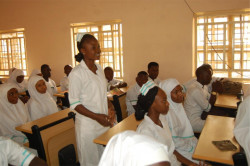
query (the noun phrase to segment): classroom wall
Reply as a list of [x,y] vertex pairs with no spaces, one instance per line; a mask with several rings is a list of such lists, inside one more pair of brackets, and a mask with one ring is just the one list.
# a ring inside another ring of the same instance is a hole
[[[193,14],[186,5],[184,0],[21,0],[0,0],[0,30],[5,30],[19,28],[25,28],[27,54],[28,56],[28,73],[31,73],[33,68],[40,68],[40,65],[46,63],[50,65],[52,69],[52,77],[58,85],[63,75],[63,65],[72,63],[72,52],[71,43],[70,24],[73,23],[97,21],[106,21],[116,19],[122,19],[123,28],[124,64],[124,79],[130,84],[135,83],[134,79],[138,71],[147,70],[147,66],[148,62],[153,61],[159,62],[160,66],[160,78],[165,79],[171,77],[175,77],[181,82],[187,81],[192,77],[193,29]],[[249,8],[250,4],[250,0],[186,0],[195,12],[200,12]]]

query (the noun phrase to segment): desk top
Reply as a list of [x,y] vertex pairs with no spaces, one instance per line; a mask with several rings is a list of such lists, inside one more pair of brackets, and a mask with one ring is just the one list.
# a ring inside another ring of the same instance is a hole
[[[207,119],[206,120],[205,125],[200,136],[197,146],[193,154],[193,158],[195,159],[211,161],[225,164],[234,165],[233,161],[232,156],[234,153],[239,152],[239,145],[235,139],[234,136],[233,132],[234,126],[234,118],[219,116],[208,115]],[[220,141],[223,140],[230,140],[237,147],[237,151],[221,151],[214,145],[213,145],[212,141]]]
[[141,122],[142,121],[136,121],[134,114],[131,115],[113,127],[111,128],[107,131],[92,141],[95,143],[99,144],[106,145],[108,142],[114,135],[127,130],[131,130],[136,131],[137,127]]
[[70,112],[70,111],[69,107],[68,109],[63,110],[47,116],[30,122],[28,122],[24,124],[17,127],[16,126],[16,130],[27,133],[32,134],[32,129],[31,129],[33,125],[36,125],[40,127],[48,124],[63,118],[67,117],[69,112]]
[[241,101],[238,98],[237,100],[237,96],[233,95],[223,94],[219,94],[217,97],[216,101],[214,105],[215,106],[220,107],[233,109],[237,109],[237,102]]

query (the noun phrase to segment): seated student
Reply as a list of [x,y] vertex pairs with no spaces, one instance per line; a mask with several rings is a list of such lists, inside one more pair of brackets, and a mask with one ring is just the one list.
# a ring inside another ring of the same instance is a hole
[[14,128],[30,121],[30,117],[27,108],[24,104],[18,97],[18,92],[15,85],[11,83],[7,83],[0,85],[0,136],[5,136],[10,138],[17,142],[22,144],[27,142],[28,141],[25,135],[18,131]]
[[57,93],[56,83],[50,78],[51,76],[51,70],[49,66],[50,65],[44,64],[41,67],[42,77],[43,75],[43,77],[46,82],[45,82],[46,84],[48,93],[49,93],[56,103],[57,100],[57,97],[56,97],[53,95]]
[[38,75],[36,76],[42,76],[42,74],[40,70],[38,69],[33,69],[28,80],[33,76],[34,76]]
[[[209,84],[204,86],[204,89],[207,90],[209,97],[212,91],[212,86],[216,87],[215,88],[214,90],[216,90],[216,92],[221,93],[223,92],[223,89],[221,81],[225,79],[224,78],[212,77],[212,78]],[[183,91],[186,92],[187,92],[187,91],[192,85],[196,80],[196,78],[194,78],[190,80],[181,86],[183,86]],[[213,76],[213,70],[211,66],[212,65],[206,64],[201,65],[207,68],[207,69],[211,71],[211,72]]]
[[141,94],[139,95],[135,114],[136,120],[140,120],[144,119],[140,124],[137,129],[137,132],[143,134],[147,135],[154,138],[161,143],[165,145],[167,145],[168,149],[170,164],[174,166],[178,165],[178,166],[182,163],[188,165],[198,165],[188,160],[175,150],[175,147],[168,124],[166,120],[163,116],[159,115],[164,115],[168,113],[169,105],[165,92],[161,89],[151,80],[144,84],[140,90]]
[[65,65],[64,69],[64,73],[67,75],[63,77],[60,82],[61,91],[67,91],[68,89],[69,83],[69,81],[68,77],[72,69],[71,65]]
[[127,108],[128,116],[134,113],[135,111],[134,107],[135,107],[137,102],[138,96],[140,93],[140,89],[142,85],[148,81],[148,74],[144,71],[140,71],[137,75],[136,80],[136,84],[131,87],[127,92],[126,97],[126,104]]
[[159,73],[159,64],[156,62],[150,62],[148,65],[148,71],[149,79],[154,81],[158,86],[160,82],[160,79],[157,78]]
[[199,164],[199,161],[192,160],[192,156],[194,151],[197,144],[197,139],[194,135],[194,133],[192,127],[183,107],[182,103],[184,100],[184,95],[182,92],[182,88],[179,82],[175,79],[169,79],[162,81],[159,85],[167,95],[167,100],[169,103],[169,110],[167,114],[168,115],[164,115],[168,123],[176,149],[179,153],[189,160]]
[[0,136],[0,165],[3,166],[13,165],[30,166],[47,166],[47,164],[41,159],[35,156],[35,155],[28,151],[23,147],[16,143],[11,140],[4,137]]
[[[25,92],[27,89],[27,83],[24,79],[24,73],[23,71],[19,69],[15,69],[11,74],[10,77],[7,81],[7,83],[11,83],[15,84],[18,91],[18,93]],[[29,99],[30,98],[26,95],[22,96],[19,96],[20,100],[24,103],[27,103]]]
[[186,99],[184,103],[184,106],[187,116],[189,119],[193,129],[193,131],[197,132],[201,132],[205,123],[205,119],[201,116],[206,113],[204,112],[209,112],[211,108],[214,104],[216,100],[216,92],[212,91],[211,96],[208,95],[207,90],[204,89],[204,86],[209,84],[211,82],[212,76],[211,71],[206,68],[207,67],[201,66],[196,70],[196,75],[197,79],[193,84],[188,90],[186,95]]
[[57,106],[55,102],[51,97],[47,91],[47,87],[44,79],[40,76],[34,76],[32,77],[31,77],[28,83],[28,90],[31,97],[28,103],[28,108],[30,115],[32,121],[46,116],[56,112],[58,111]]
[[104,70],[105,76],[108,82],[108,91],[113,89],[115,88],[119,88],[126,87],[127,85],[127,83],[122,81],[117,80],[113,78],[114,74],[113,69],[110,67],[106,67]]
[[238,142],[242,147],[244,150],[245,151],[248,163],[249,166],[250,162],[250,120],[249,122],[250,116],[250,96],[248,96],[240,105],[238,109],[237,114],[235,121],[235,125],[234,132],[235,137]]
[[101,159],[99,163],[99,166],[119,166],[117,165],[129,166],[133,165],[134,166],[144,166],[146,165],[155,166],[160,164],[162,166],[169,166],[168,150],[167,146],[158,142],[154,139],[151,137],[147,137],[149,136],[139,134],[133,131],[125,131],[123,132],[118,134],[112,137],[108,143],[103,154]]

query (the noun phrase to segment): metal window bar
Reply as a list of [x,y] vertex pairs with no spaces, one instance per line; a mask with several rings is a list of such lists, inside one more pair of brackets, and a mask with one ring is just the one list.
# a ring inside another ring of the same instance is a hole
[[[231,72],[240,72],[240,78],[243,79],[249,78],[243,75],[243,71],[244,72],[248,71],[248,69],[244,69],[244,54],[245,52],[244,47],[245,44],[247,49],[250,45],[250,41],[244,42],[245,38],[244,35],[247,28],[244,23],[250,23],[250,20],[246,20],[240,15],[241,20],[237,21],[233,20],[234,16],[227,16],[227,22],[214,22],[214,19],[222,16],[215,16],[211,17],[207,16],[197,16],[195,21],[196,25],[196,35],[195,40],[196,38],[195,55],[195,64],[197,69],[199,62],[198,55],[201,50],[197,50],[203,47],[199,47],[197,41],[199,37],[197,26],[204,25],[203,31],[204,35],[203,53],[204,55],[203,63],[210,63],[213,67],[215,72],[217,71],[221,71],[228,74],[229,78],[232,77]],[[240,69],[235,69],[234,65],[235,63],[234,57],[235,51],[235,30],[234,25],[239,22],[241,26],[240,28]],[[204,18],[204,21],[199,23],[199,18]],[[219,37],[220,35],[224,37],[222,41]],[[223,25],[223,29],[219,28],[219,25]],[[219,69],[222,63],[223,70]],[[211,56],[209,61],[208,57],[209,53]],[[223,44],[222,48],[220,45],[221,41]],[[229,41],[229,45],[225,44]],[[250,51],[246,50],[246,54]],[[245,15],[250,16],[249,13]],[[211,20],[210,22],[207,20]],[[211,28],[207,27],[211,26]],[[222,31],[223,33],[219,32]]]
[[[24,36],[24,29],[19,29],[17,30],[12,30],[3,32],[2,30],[0,33],[0,43],[1,41],[0,48],[0,76],[8,76],[9,74],[9,72],[8,72],[10,68],[15,67],[24,70],[26,76],[27,72],[27,63],[23,63],[26,62],[26,59],[25,43]],[[18,36],[18,33],[22,35]],[[22,49],[22,45],[24,46]]]

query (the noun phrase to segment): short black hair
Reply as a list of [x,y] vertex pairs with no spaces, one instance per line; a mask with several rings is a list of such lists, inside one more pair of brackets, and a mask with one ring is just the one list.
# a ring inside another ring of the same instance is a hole
[[111,70],[113,71],[112,67],[109,66],[105,68],[104,71]]
[[203,73],[204,72],[208,72],[211,70],[206,66],[203,65],[197,68],[195,74],[196,74],[196,78],[197,77]]
[[44,69],[49,67],[49,65],[47,64],[43,64],[41,67],[41,72],[45,70]]
[[158,66],[159,68],[159,64],[156,62],[150,62],[148,65],[148,69],[149,69],[153,66]]
[[64,69],[69,66],[69,67],[73,67],[72,66],[68,64],[64,66]]
[[141,72],[138,72],[137,76],[144,75],[148,75],[147,72],[143,71],[139,71]]
[[213,70],[211,65],[209,64],[204,63],[204,64],[201,65],[209,69]]

